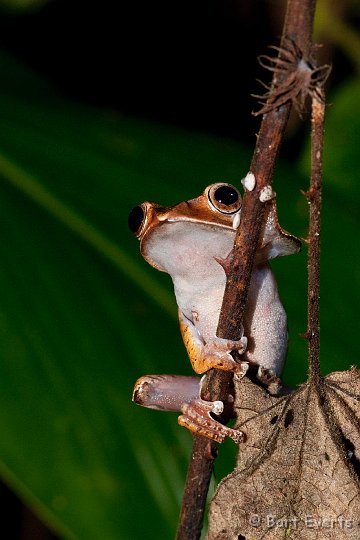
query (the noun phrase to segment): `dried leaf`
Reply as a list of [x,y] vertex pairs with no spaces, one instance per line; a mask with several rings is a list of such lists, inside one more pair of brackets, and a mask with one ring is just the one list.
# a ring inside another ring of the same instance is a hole
[[247,379],[237,383],[236,409],[237,413],[237,428],[247,433],[247,440],[241,445],[236,469],[220,483],[210,506],[208,540],[311,539],[359,540],[360,534],[360,372],[355,366],[350,371],[333,373],[317,382],[308,382],[290,395],[283,397],[273,397]]

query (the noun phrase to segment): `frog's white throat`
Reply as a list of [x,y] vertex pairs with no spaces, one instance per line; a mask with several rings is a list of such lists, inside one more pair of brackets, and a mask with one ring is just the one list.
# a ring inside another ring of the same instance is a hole
[[184,221],[165,222],[148,233],[142,252],[147,261],[158,269],[171,274],[178,306],[187,318],[194,321],[194,313],[201,317],[196,325],[203,337],[210,335],[215,331],[226,281],[225,271],[216,259],[225,259],[232,249],[236,231],[231,228],[220,227],[212,224],[197,223]]
[[211,224],[197,223],[186,221],[166,222],[148,232],[142,245],[142,254],[149,263],[160,270],[169,273],[175,281],[178,278],[189,280],[190,284],[211,278],[212,273],[225,273],[215,258],[225,259],[232,249],[236,231],[231,228],[226,228]]

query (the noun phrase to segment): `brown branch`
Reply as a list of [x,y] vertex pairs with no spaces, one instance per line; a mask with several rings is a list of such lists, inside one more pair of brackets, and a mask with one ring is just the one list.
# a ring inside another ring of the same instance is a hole
[[321,224],[320,220],[321,214],[322,182],[322,164],[325,102],[323,89],[319,87],[319,92],[323,93],[320,99],[313,97],[312,102],[312,115],[311,152],[311,169],[310,190],[305,194],[309,203],[308,274],[308,324],[306,336],[309,342],[309,380],[316,384],[320,379],[320,365],[319,361],[320,345],[319,308],[319,288],[320,266],[320,236]]
[[[255,176],[256,184],[254,191],[245,193],[241,215],[241,223],[236,236],[232,257],[231,268],[228,275],[217,332],[217,336],[228,339],[237,339],[246,304],[254,258],[265,216],[265,204],[261,202],[259,196],[262,189],[271,184],[275,164],[283,138],[292,102],[288,101],[279,107],[268,112],[263,118],[250,169]],[[195,435],[192,455],[185,487],[183,502],[176,540],[196,540],[200,537],[205,507],[206,494],[210,480],[213,460],[216,450],[217,444]],[[315,0],[288,0],[279,55],[287,39],[291,40],[303,53],[306,58],[310,55],[312,30],[315,7]],[[233,374],[211,369],[206,376],[203,388],[203,398],[210,400],[226,400]],[[274,72],[272,87],[274,87],[281,74]]]
[[191,459],[189,464],[183,498],[183,504],[179,519],[178,528],[176,540],[190,540],[199,538],[201,532],[207,495],[213,467],[213,463],[217,453],[217,443],[211,440],[200,436],[194,435]]

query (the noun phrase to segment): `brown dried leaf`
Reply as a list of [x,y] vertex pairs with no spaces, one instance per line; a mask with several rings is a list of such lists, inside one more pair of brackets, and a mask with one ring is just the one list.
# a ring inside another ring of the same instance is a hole
[[310,382],[302,386],[291,395],[279,398],[271,396],[246,378],[237,383],[236,409],[237,413],[237,428],[248,433],[248,439],[240,446],[237,468],[220,483],[210,506],[208,540],[271,540],[284,539],[322,540],[333,539],[360,540],[360,370],[354,367],[346,372],[335,372],[316,383]]

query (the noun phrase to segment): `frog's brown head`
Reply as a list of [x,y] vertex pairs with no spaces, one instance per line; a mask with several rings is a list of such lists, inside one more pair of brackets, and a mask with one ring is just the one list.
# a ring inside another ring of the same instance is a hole
[[[196,198],[173,205],[164,207],[156,203],[146,201],[132,210],[129,216],[129,228],[140,241],[141,253],[148,262],[157,268],[163,271],[166,257],[170,258],[176,255],[178,261],[199,252],[203,248],[203,257],[225,257],[231,249],[240,220],[242,200],[240,193],[235,187],[227,183],[215,183],[205,188],[204,192]],[[257,262],[262,262],[268,259],[293,253],[299,250],[299,240],[282,230],[277,221],[275,201],[268,204],[269,211]]]
[[147,201],[136,207],[130,212],[128,220],[129,227],[131,231],[141,241],[150,229],[165,222],[172,222],[185,221],[195,223],[204,223],[222,227],[227,227],[232,228],[233,216],[240,211],[242,199],[239,191],[232,185],[225,183],[218,183],[208,186],[200,196],[194,199],[171,206],[162,206],[156,203]]

